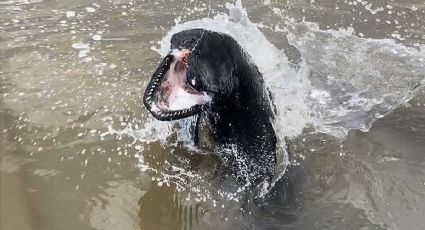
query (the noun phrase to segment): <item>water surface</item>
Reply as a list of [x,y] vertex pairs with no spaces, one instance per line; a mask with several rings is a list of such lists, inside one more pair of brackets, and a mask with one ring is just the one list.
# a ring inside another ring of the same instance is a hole
[[[425,92],[421,86],[425,78],[425,4],[420,1],[254,1],[231,2],[221,1],[82,1],[0,0],[1,153],[0,164],[0,229],[423,229],[425,222]],[[200,27],[227,33],[233,36],[252,57],[264,75],[267,84],[275,99],[278,115],[274,125],[282,146],[281,161],[288,164],[286,174],[269,195],[266,204],[258,205],[249,191],[244,191],[231,177],[223,178],[219,159],[206,150],[193,147],[191,132],[194,119],[170,123],[155,121],[142,105],[142,94],[151,74],[168,48],[169,37],[175,32],[194,27]]]

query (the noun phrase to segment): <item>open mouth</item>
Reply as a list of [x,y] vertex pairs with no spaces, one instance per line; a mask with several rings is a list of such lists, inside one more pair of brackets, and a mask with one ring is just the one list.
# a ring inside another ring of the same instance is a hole
[[188,117],[199,113],[202,109],[203,105],[211,101],[211,97],[205,92],[196,90],[187,79],[187,70],[188,66],[187,62],[187,58],[189,54],[189,50],[184,49],[180,50],[176,50],[165,57],[153,75],[151,80],[146,89],[144,96],[144,104],[156,119],[161,120],[174,120]]

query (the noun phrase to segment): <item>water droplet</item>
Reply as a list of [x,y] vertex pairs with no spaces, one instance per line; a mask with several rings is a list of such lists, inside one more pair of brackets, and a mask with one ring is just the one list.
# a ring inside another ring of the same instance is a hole
[[94,41],[98,41],[101,40],[101,35],[95,34],[97,35],[93,35],[92,38]]
[[77,14],[73,11],[67,11],[66,13],[66,17],[69,18],[71,18],[75,16]]
[[86,7],[86,11],[91,13],[96,11],[95,10],[95,9],[91,7]]

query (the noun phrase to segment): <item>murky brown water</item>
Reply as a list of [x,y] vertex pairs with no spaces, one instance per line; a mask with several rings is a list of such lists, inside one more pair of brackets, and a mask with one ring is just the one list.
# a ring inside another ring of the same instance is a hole
[[[142,105],[142,91],[161,57],[150,47],[158,47],[158,43],[175,24],[176,20],[184,22],[214,16],[220,12],[227,12],[225,2],[173,1],[132,1],[128,0],[92,1],[0,0],[0,90],[1,96],[0,229],[266,229],[425,229],[425,91],[416,91],[414,98],[374,123],[369,132],[351,131],[342,142],[330,135],[314,132],[310,127],[289,143],[289,152],[293,161],[287,176],[288,185],[279,184],[277,190],[265,206],[255,206],[246,194],[234,199],[222,191],[233,191],[235,185],[231,179],[217,180],[217,159],[213,156],[197,154],[179,141],[179,135],[163,138],[157,130],[142,134],[132,132],[156,125]],[[241,1],[250,19],[276,48],[285,50],[290,60],[299,58],[299,53],[291,49],[285,36],[277,29],[286,27],[288,20],[317,22],[322,30],[352,27],[358,37],[378,39],[389,38],[407,46],[425,43],[425,3],[415,0],[383,1],[298,1]],[[181,174],[168,174],[180,170],[172,167],[182,167]],[[112,130],[122,130],[121,134],[110,134]],[[158,183],[165,179],[179,183]],[[140,165],[141,156],[146,164]]]

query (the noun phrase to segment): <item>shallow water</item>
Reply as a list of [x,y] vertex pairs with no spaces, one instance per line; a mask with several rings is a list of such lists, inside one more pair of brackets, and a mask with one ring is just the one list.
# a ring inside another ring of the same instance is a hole
[[[425,92],[421,86],[425,78],[425,5],[420,1],[250,1],[232,3],[217,1],[204,2],[132,1],[82,1],[0,0],[1,153],[0,166],[0,229],[423,229],[425,224]],[[192,119],[170,123],[155,121],[142,105],[142,93],[153,71],[168,48],[169,37],[175,32],[194,27],[202,27],[231,34],[251,56],[263,74],[274,99],[278,115],[274,125],[282,147],[280,159],[286,166],[286,173],[261,205],[253,199],[253,194],[222,174],[219,159],[209,154],[209,149],[196,149],[191,141]]]

